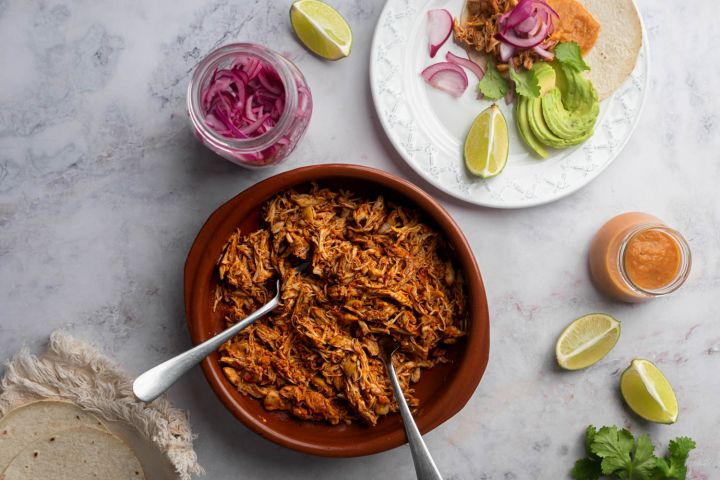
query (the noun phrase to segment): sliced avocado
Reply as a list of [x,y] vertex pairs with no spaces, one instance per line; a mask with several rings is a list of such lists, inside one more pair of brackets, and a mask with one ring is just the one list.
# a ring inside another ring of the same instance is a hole
[[573,85],[569,85],[569,80],[565,73],[565,69],[562,68],[562,64],[556,61],[554,61],[548,64],[556,72],[556,85],[562,94],[564,102],[567,102],[567,108],[571,110],[577,107],[577,103],[573,102],[573,93],[575,86]]
[[561,91],[563,104],[567,110],[572,111],[580,109],[586,109],[593,103],[597,102],[597,94],[591,82],[581,73],[573,70],[559,62],[549,63],[556,73],[556,85]]
[[533,66],[533,70],[537,78],[540,90],[540,97],[544,96],[545,94],[556,86],[556,71],[552,66],[544,62],[536,62]]
[[[518,96],[516,108],[516,124],[521,137],[530,150],[543,158],[547,158],[548,154],[541,140],[537,138],[532,129],[530,124],[528,102],[534,99]],[[556,75],[555,71],[548,63],[536,62],[533,69],[539,84],[540,96],[544,95],[550,90],[554,88]]]
[[558,62],[553,62],[550,67],[556,72],[556,83],[558,88],[545,95],[542,99],[543,116],[547,125],[552,132],[559,137],[568,140],[573,144],[579,143],[591,135],[599,112],[599,105],[596,92],[591,82],[579,72],[573,70]]
[[541,98],[532,98],[527,100],[526,109],[526,113],[528,118],[531,131],[540,142],[550,147],[561,149],[573,145],[572,141],[560,137],[550,130],[543,116],[542,103]]
[[556,89],[555,85],[556,81],[556,71],[550,64],[543,62],[536,62],[533,67],[540,87],[540,97],[534,98],[521,98],[525,103],[522,110],[526,117],[530,132],[537,141],[545,145],[556,148],[563,148],[569,146],[565,140],[559,137],[550,130],[543,117],[542,106],[542,98],[552,91]]
[[532,132],[527,115],[526,104],[528,99],[519,95],[516,105],[516,109],[515,116],[517,129],[524,143],[529,147],[531,151],[543,158],[547,158],[548,154],[542,143],[538,140]]
[[[599,111],[597,96],[591,82],[579,73],[557,62],[551,63],[539,62],[533,65],[541,87],[541,97],[529,99],[525,109],[531,132],[539,142],[554,148],[564,148],[581,143],[591,136]],[[548,88],[552,84],[552,88]]]
[[541,101],[543,117],[549,129],[558,137],[572,141],[581,138],[589,136],[588,133],[592,134],[595,123],[599,110],[599,106],[597,102],[593,102],[589,104],[589,108],[582,108],[572,111],[566,110],[561,99],[562,95],[559,89],[554,89],[543,97]]
[[599,113],[599,105],[596,92],[591,82],[580,73],[573,70],[558,62],[536,62],[533,67],[540,89],[540,96],[536,98],[522,97],[518,99],[516,110],[516,124],[521,137],[530,149],[542,157],[547,157],[547,152],[544,146],[561,149],[581,143],[591,136]]

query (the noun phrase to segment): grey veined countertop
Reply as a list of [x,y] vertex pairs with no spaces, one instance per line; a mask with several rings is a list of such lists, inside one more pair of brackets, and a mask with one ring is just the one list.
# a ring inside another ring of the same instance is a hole
[[[652,60],[649,96],[637,130],[624,151],[606,172],[577,194],[547,206],[515,211],[497,211],[469,206],[439,193],[416,176],[392,150],[377,122],[369,93],[368,64],[371,35],[383,4],[380,0],[334,2],[350,21],[355,35],[353,55],[337,63],[322,62],[309,54],[293,39],[286,16],[290,1],[129,0],[124,2],[0,0],[0,358],[7,358],[25,344],[37,350],[57,327],[95,343],[134,374],[190,346],[182,305],[182,267],[191,242],[208,215],[223,201],[271,174],[310,163],[348,162],[375,166],[410,179],[438,197],[462,227],[475,252],[486,284],[491,315],[491,356],[487,372],[473,398],[461,413],[425,437],[445,479],[564,479],[581,451],[581,436],[587,423],[627,425],[636,433],[650,432],[663,453],[668,439],[681,435],[693,436],[699,447],[691,454],[689,479],[720,479],[720,300],[720,55],[716,3],[709,0],[669,4],[639,0],[649,36]],[[303,70],[314,93],[315,109],[307,135],[289,161],[275,170],[247,172],[210,153],[193,138],[185,113],[185,88],[194,65],[216,45],[243,40],[264,44],[289,56]],[[196,369],[168,393],[173,401],[190,412],[199,457],[210,479],[414,479],[408,447],[369,457],[344,460],[309,457],[268,443],[234,420],[209,389],[200,371]],[[586,250],[592,234],[611,215],[637,209],[658,216],[685,234],[693,251],[693,271],[684,288],[669,297],[634,307],[604,300],[592,287],[586,269]],[[603,362],[585,371],[567,374],[555,368],[553,348],[558,333],[574,318],[591,311],[608,311],[623,322],[621,342]],[[679,421],[673,426],[649,425],[624,409],[618,390],[619,375],[635,355],[653,359],[674,385],[681,408]]]

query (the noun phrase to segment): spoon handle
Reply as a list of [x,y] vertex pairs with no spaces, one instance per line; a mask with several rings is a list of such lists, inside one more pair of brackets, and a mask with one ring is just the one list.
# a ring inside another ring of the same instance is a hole
[[176,356],[154,367],[137,377],[133,384],[133,392],[136,398],[145,402],[151,402],[163,393],[190,369],[199,363],[206,357],[235,335],[279,305],[280,297],[278,293],[274,298],[244,319],[211,338],[187,351]]
[[442,477],[435,464],[425,444],[413,418],[412,414],[407,404],[397,377],[391,358],[389,358],[386,364],[394,394],[398,403],[412,456],[418,480],[442,480]]

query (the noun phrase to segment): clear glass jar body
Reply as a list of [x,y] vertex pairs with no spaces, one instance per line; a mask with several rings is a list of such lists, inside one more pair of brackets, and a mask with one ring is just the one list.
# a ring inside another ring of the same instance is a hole
[[[304,134],[309,123],[312,112],[312,97],[304,76],[294,64],[278,53],[259,45],[247,43],[237,43],[221,47],[212,52],[198,64],[192,76],[187,93],[187,110],[197,136],[203,144],[219,155],[239,165],[250,168],[261,168],[278,164],[292,152]],[[216,70],[227,69],[238,55],[253,56],[264,62],[275,70],[282,82],[285,94],[285,103],[283,112],[275,126],[265,133],[255,137],[244,139],[233,138],[220,135],[211,128],[206,121],[201,102],[202,96]]]
[[[690,247],[680,233],[670,228],[658,218],[641,212],[629,212],[614,217],[601,227],[591,242],[589,253],[589,266],[592,279],[596,287],[607,295],[618,300],[634,303],[641,302],[671,293],[679,288],[684,282],[689,274],[691,263]],[[671,280],[660,288],[653,289],[645,288],[634,282],[626,267],[626,256],[630,242],[639,235],[650,231],[657,231],[673,241],[678,248],[679,256],[679,264],[676,272]]]

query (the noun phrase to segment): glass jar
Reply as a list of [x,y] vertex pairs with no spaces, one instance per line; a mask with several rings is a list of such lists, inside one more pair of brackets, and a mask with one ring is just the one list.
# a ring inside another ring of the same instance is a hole
[[[304,76],[294,64],[278,53],[262,46],[248,43],[237,43],[220,47],[212,52],[198,64],[192,76],[187,93],[187,109],[197,137],[209,148],[221,156],[241,166],[252,168],[260,168],[278,164],[292,152],[303,135],[309,123],[312,111],[312,97]],[[216,132],[207,122],[202,107],[202,96],[216,71],[229,68],[238,56],[252,56],[265,63],[275,70],[283,85],[285,94],[284,108],[276,124],[266,132],[254,137],[242,139],[224,136]]]
[[629,212],[614,217],[599,230],[592,241],[589,252],[589,266],[592,279],[596,287],[609,296],[625,302],[640,302],[672,293],[684,283],[689,274],[691,266],[691,255],[689,245],[680,233],[670,228],[658,218],[648,214],[637,212]]

